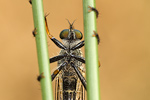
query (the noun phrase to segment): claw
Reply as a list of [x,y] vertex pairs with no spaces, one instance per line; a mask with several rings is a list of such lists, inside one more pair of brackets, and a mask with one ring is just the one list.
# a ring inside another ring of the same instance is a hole
[[48,28],[47,19],[46,17],[50,14],[46,14],[45,17],[45,23],[47,35],[48,35],[50,39],[53,37],[50,33]]

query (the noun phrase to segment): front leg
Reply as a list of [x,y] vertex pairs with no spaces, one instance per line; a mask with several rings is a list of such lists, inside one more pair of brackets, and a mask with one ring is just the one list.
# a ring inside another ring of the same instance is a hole
[[62,59],[68,55],[65,54],[63,55],[61,55],[55,56],[49,59],[49,62],[52,63]]
[[54,37],[51,35],[48,28],[47,19],[46,20],[47,15],[45,16],[45,20],[46,30],[47,34],[52,41],[60,48],[66,50],[67,49],[66,46],[65,46],[59,41]]
[[84,40],[80,42],[76,45],[69,50],[75,50],[80,48],[84,46],[85,42]]

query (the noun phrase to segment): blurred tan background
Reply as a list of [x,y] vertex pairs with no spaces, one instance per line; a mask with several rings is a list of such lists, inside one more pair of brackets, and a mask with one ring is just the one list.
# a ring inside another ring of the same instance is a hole
[[[101,40],[99,47],[99,57],[101,62],[100,73],[101,100],[150,100],[150,38],[150,0],[96,0],[96,7],[99,11],[100,14],[97,20],[97,27]],[[41,95],[40,87],[40,83],[36,79],[39,73],[38,68],[36,48],[35,39],[32,35],[32,31],[34,27],[33,24],[32,8],[28,1],[29,0],[1,0],[0,3],[0,69],[0,100],[42,100]],[[51,33],[59,40],[59,34],[61,30],[68,28],[68,22],[66,21],[66,17],[71,22],[75,19],[77,19],[75,23],[75,28],[79,30],[83,33],[83,27],[82,0],[44,0],[44,9],[45,13],[51,13],[48,17],[48,22]],[[53,44],[50,40],[48,40],[49,50],[52,46],[54,49],[49,51],[49,56],[51,57],[59,54],[60,49]],[[56,63],[51,65],[51,72],[56,68]]]

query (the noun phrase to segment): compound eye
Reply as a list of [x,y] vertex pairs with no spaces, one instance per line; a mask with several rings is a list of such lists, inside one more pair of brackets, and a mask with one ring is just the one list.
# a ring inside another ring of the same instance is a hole
[[69,30],[70,29],[65,29],[61,31],[60,36],[61,39],[67,39],[68,38]]
[[79,30],[74,29],[75,34],[77,39],[82,39],[83,35],[82,34]]

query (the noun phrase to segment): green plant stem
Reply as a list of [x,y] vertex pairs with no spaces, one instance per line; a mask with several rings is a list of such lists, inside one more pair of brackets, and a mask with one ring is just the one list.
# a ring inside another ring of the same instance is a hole
[[87,96],[88,100],[100,100],[100,93],[99,78],[98,55],[98,45],[96,37],[91,36],[95,33],[92,31],[96,31],[97,30],[96,27],[96,15],[94,11],[88,12],[89,9],[88,6],[95,7],[95,0],[83,0],[83,8],[84,24],[84,32],[85,36],[84,34],[85,42],[85,51],[86,67],[86,71],[87,87]]
[[32,8],[33,12],[34,26],[36,29],[36,39],[37,53],[38,57],[39,71],[41,74],[42,72],[45,78],[42,78],[40,82],[41,82],[41,86],[42,98],[44,100],[52,100],[53,98],[52,91],[51,78],[50,73],[49,60],[48,51],[47,42],[45,26],[44,18],[43,1],[41,0],[32,0]]

